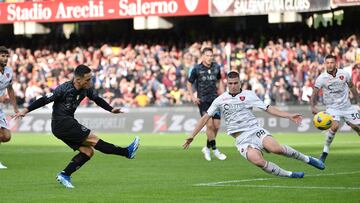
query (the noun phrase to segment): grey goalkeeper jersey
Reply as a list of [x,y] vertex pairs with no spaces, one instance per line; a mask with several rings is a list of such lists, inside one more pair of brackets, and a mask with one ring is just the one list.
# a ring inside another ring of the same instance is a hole
[[263,110],[267,110],[268,106],[262,101],[259,98],[254,92],[248,90],[244,90],[235,96],[233,96],[227,92],[225,92],[216,98],[211,105],[207,111],[208,115],[213,116],[215,113],[220,111],[224,117],[227,129],[227,133],[230,135],[237,132],[242,132],[252,130],[260,126],[259,122],[252,112],[253,107],[259,108]]
[[323,93],[323,98],[326,108],[339,109],[345,109],[351,107],[351,103],[349,97],[349,88],[347,84],[347,83],[351,81],[351,76],[345,71],[341,69],[338,69],[335,77],[326,72],[321,73],[318,78],[317,78],[315,83],[315,87],[319,89],[322,89]]

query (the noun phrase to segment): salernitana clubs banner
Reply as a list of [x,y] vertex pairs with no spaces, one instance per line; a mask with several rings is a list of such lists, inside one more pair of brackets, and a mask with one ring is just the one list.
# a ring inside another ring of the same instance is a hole
[[307,12],[325,10],[329,10],[331,6],[330,0],[210,0],[209,5],[209,16],[234,16],[257,15],[264,15],[270,13],[274,13],[281,12],[279,13],[288,12]]

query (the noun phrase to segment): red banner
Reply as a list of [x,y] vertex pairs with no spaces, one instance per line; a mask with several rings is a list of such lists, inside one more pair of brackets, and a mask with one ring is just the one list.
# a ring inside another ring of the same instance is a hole
[[26,2],[18,3],[0,3],[0,23],[27,22],[53,22],[76,21],[81,21],[104,20],[115,19],[132,18],[138,16],[177,16],[200,15],[208,15],[208,0],[78,0],[74,1],[70,0],[65,0],[63,1]]
[[360,0],[333,0],[333,4],[336,6],[349,6],[356,5],[360,5]]

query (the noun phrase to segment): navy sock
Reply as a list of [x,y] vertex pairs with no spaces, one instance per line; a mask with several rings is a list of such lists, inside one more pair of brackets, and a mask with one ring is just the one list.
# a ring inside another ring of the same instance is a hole
[[70,175],[77,170],[89,160],[90,160],[90,157],[85,154],[81,152],[80,153],[74,156],[68,165],[62,172],[64,174],[68,176],[72,176]]
[[106,142],[100,139],[96,145],[93,147],[97,150],[103,153],[108,154],[114,154],[123,156],[127,157],[128,155],[128,150],[125,148],[120,147],[116,145],[109,143]]
[[206,145],[209,150],[211,147],[210,142],[211,141],[207,140],[207,144]]
[[210,146],[212,150],[216,150],[216,141],[215,140],[211,140],[209,143]]

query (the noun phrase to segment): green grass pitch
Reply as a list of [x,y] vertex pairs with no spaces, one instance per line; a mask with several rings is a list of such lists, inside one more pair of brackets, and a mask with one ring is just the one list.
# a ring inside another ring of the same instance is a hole
[[[186,134],[140,134],[141,144],[136,159],[130,160],[113,155],[105,155],[99,152],[95,152],[95,157],[73,175],[74,190],[64,189],[60,184],[55,181],[55,175],[66,166],[75,153],[52,135],[24,134],[14,134],[10,143],[0,145],[0,161],[10,168],[0,171],[0,202],[110,202],[264,202],[360,202],[360,138],[353,133],[338,133],[333,143],[324,171],[318,170],[299,161],[276,155],[265,154],[266,158],[286,169],[294,171],[305,171],[305,179],[292,179],[275,177],[265,173],[242,158],[234,146],[234,139],[225,135],[219,135],[217,142],[218,148],[228,156],[227,161],[214,160],[210,162],[205,161],[200,151],[205,141],[204,134],[199,135],[187,152],[181,148]],[[321,132],[315,134],[274,134],[281,144],[287,144],[307,154],[318,157],[321,151],[324,138]],[[132,140],[135,135],[125,134],[109,134],[99,133],[98,136],[105,140],[121,146],[127,146]]]

